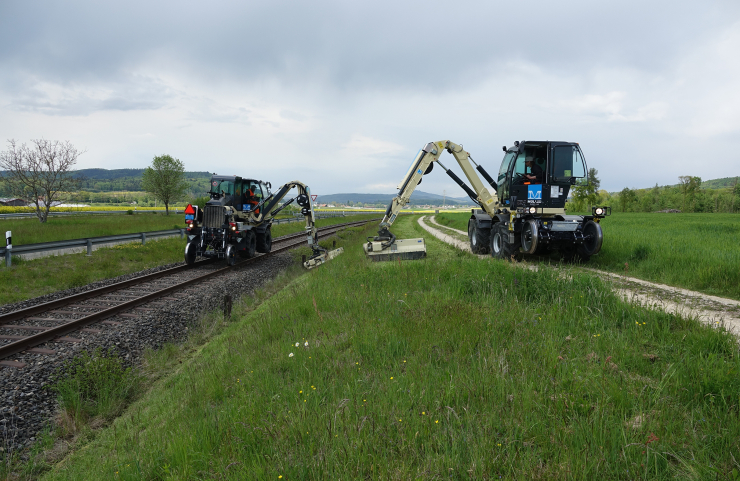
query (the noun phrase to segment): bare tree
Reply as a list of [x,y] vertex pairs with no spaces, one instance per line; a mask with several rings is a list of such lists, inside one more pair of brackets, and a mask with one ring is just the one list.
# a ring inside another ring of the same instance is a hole
[[35,207],[37,217],[41,223],[45,223],[52,203],[58,200],[62,193],[76,190],[79,185],[79,179],[72,177],[72,169],[78,158],[85,151],[79,151],[68,141],[50,141],[42,139],[31,140],[33,145],[29,147],[25,143],[19,146],[11,138],[8,150],[0,153],[0,170],[6,171],[2,176],[2,180],[13,195],[22,198],[29,198]]

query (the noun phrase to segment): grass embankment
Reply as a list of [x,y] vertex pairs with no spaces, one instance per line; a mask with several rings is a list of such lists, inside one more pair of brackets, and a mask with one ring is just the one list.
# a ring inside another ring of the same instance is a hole
[[[83,286],[95,281],[106,279],[162,265],[183,261],[185,240],[178,238],[169,238],[158,240],[148,240],[146,244],[134,243],[120,244],[114,247],[97,249],[89,258],[84,253],[45,257],[31,260],[23,260],[14,256],[11,269],[6,267],[4,261],[0,260],[0,305],[16,302],[65,289]],[[144,220],[153,219],[146,229],[140,224],[127,224],[129,229],[162,230],[162,223],[158,228],[156,222],[168,222],[171,230],[174,221],[181,220],[181,216],[167,218],[163,216],[146,215],[116,217],[104,222],[105,218],[98,217],[88,224],[89,228],[108,229],[104,235],[108,235],[115,226],[116,221],[122,219]],[[302,231],[306,224],[302,221],[293,223],[275,225],[271,228],[274,237]],[[317,226],[322,226],[368,219],[373,216],[359,215],[354,216],[317,219]],[[65,222],[63,231],[71,231],[78,234],[84,231],[85,227],[75,227],[74,223],[67,223],[76,219],[53,219]],[[43,225],[36,223],[33,232],[43,229]],[[14,231],[13,242],[18,242]]]
[[575,270],[566,275],[548,268],[535,272],[492,259],[481,259],[453,250],[425,234],[411,217],[401,217],[393,230],[400,237],[427,237],[429,257],[423,261],[372,263],[363,258],[357,233],[354,249],[300,278],[250,312],[236,311],[237,320],[198,352],[170,350],[174,369],[89,444],[49,471],[44,479],[436,479],[538,479],[710,479],[731,475],[738,466],[740,370],[736,340],[724,331],[622,302],[597,277]]
[[[737,239],[740,235],[740,216],[735,214],[671,214],[649,213],[616,213],[600,221],[605,235],[601,252],[589,261],[588,266],[616,273],[624,273],[642,279],[740,300],[740,244]],[[466,231],[470,214],[441,214],[436,217],[438,223]]]

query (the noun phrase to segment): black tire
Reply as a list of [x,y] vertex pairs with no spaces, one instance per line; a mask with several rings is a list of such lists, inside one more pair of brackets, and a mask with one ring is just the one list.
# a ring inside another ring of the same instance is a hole
[[263,234],[256,234],[256,251],[260,253],[268,253],[271,251],[272,241],[271,229],[272,228],[268,227]]
[[527,254],[534,254],[537,250],[539,242],[538,229],[537,223],[534,219],[530,219],[523,222],[520,239],[522,251]]
[[587,240],[583,243],[578,245],[578,252],[580,256],[587,259],[591,256],[596,254],[600,251],[603,241],[603,232],[599,224],[592,220],[588,220],[583,227],[583,233]]
[[225,256],[226,262],[228,266],[232,266],[235,265],[236,261],[236,254],[237,248],[233,245],[229,244],[226,249]]
[[477,227],[475,221],[471,219],[469,222],[468,234],[469,234],[470,245],[472,253],[477,254],[487,254],[490,246],[490,238],[491,232],[487,229]]
[[197,255],[197,249],[201,240],[197,237],[188,242],[186,245],[184,255],[186,265],[194,265]]
[[492,230],[492,234],[490,238],[490,248],[491,256],[498,259],[502,259],[506,258],[506,251],[505,247],[506,243],[506,237],[508,237],[508,233],[504,231],[501,227],[506,227],[500,222],[495,224]]
[[240,256],[244,258],[253,258],[256,254],[256,236],[252,231],[248,231],[246,237],[243,242],[245,243],[245,248],[238,251]]
[[521,259],[520,245],[518,241],[513,244],[509,243],[509,234],[508,227],[502,222],[495,224],[492,230],[492,234],[490,240],[490,248],[492,257],[502,259],[517,261]]

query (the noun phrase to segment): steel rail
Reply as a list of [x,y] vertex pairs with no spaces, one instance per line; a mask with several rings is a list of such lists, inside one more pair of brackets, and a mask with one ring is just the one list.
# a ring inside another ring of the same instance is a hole
[[[233,266],[228,266],[182,282],[107,309],[38,333],[0,347],[0,359],[3,359],[77,330],[84,326],[107,318],[122,312],[127,311],[182,288],[222,274],[240,269],[254,262],[258,262],[272,255],[280,253],[303,244],[303,240],[292,243],[266,254],[245,260]],[[372,220],[323,227],[318,234],[319,237],[330,235],[341,229],[366,224]],[[290,237],[303,237],[305,233],[299,233]],[[149,276],[144,276],[133,280],[138,280],[140,284],[143,279]],[[46,306],[52,303],[47,303],[34,307]],[[173,269],[160,272],[172,273]],[[131,281],[126,281],[127,285],[131,285]],[[65,303],[71,302],[67,298]],[[21,317],[28,317],[28,313]],[[119,283],[108,287],[113,287]]]
[[[71,303],[88,299],[144,282],[217,262],[220,259],[210,259],[201,261],[193,265],[182,265],[160,271],[113,284],[94,289],[24,309],[11,312],[0,316],[0,326],[22,318],[30,316],[61,307]],[[274,238],[273,242],[281,242],[306,235],[303,232]]]

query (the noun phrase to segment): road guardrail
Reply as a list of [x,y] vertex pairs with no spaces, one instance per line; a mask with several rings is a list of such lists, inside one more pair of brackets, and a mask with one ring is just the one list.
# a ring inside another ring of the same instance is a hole
[[[182,239],[186,235],[185,228],[166,230],[87,238],[19,245],[14,245],[10,248],[0,246],[0,255],[5,257],[6,267],[10,267],[12,263],[12,255],[19,255],[40,253],[65,249],[87,247],[87,255],[92,255],[93,247],[97,245],[141,240],[142,245],[146,244],[147,239],[180,235]],[[280,224],[303,221],[305,216],[299,214],[296,218],[281,218],[273,220],[273,224]],[[314,216],[318,219],[347,216],[342,212],[318,213]]]

